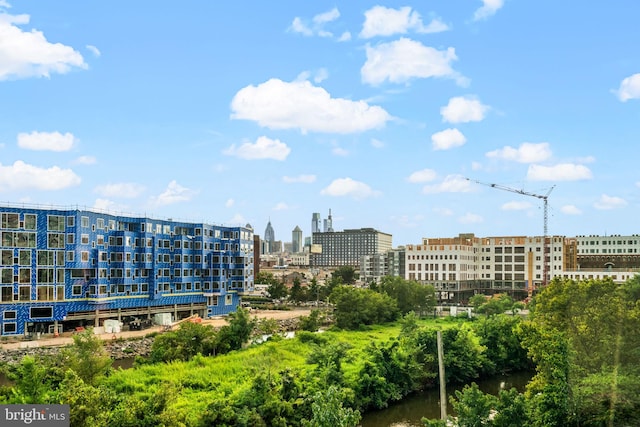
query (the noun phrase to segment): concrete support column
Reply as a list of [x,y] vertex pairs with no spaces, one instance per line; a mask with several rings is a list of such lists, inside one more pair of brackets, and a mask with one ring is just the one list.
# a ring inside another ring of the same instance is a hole
[[99,309],[96,309],[95,312],[94,327],[99,327]]

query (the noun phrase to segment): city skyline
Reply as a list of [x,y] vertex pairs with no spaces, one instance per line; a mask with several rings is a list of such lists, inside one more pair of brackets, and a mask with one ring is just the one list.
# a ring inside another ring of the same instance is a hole
[[488,0],[417,2],[235,2],[231,4],[199,3],[186,7],[147,1],[92,4],[0,0],[0,199],[8,203],[83,207],[134,215],[237,226],[249,224],[260,235],[270,219],[278,241],[289,241],[296,225],[310,237],[312,212],[326,218],[331,208],[333,230],[372,228],[393,235],[393,247],[418,243],[424,237],[452,237],[460,234],[542,236],[544,206],[539,198],[491,188],[492,184],[549,197],[548,235],[629,235],[638,233],[634,215],[639,205],[640,177],[636,163],[640,150],[640,58],[637,53],[639,3],[625,0],[606,5]]

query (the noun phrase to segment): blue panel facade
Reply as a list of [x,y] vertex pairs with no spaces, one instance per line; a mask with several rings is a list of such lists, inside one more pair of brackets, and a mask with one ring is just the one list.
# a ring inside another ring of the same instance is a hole
[[202,311],[204,316],[224,315],[236,310],[239,303],[239,294],[253,289],[253,230],[245,227],[231,227],[138,217],[119,216],[85,210],[69,210],[0,206],[0,335],[19,335],[34,332],[49,332],[54,324],[72,324],[71,319],[83,319],[92,325],[99,324],[100,313],[121,314],[163,309],[173,312],[205,307]]

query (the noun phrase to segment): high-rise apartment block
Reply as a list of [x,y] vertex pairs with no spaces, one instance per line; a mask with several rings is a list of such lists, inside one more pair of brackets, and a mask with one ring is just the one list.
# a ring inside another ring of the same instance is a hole
[[303,234],[302,229],[298,226],[296,226],[292,232],[292,248],[291,253],[296,254],[302,252],[304,243],[303,240]]
[[2,313],[0,323],[2,336],[65,330],[84,325],[99,326],[107,319],[127,320],[133,318],[149,318],[156,313],[169,313],[176,319],[196,313],[204,317],[227,314],[237,309],[240,293],[253,289],[254,263],[254,236],[251,227],[227,227],[207,224],[114,215],[87,210],[2,206],[0,210],[0,305]]
[[313,245],[320,245],[322,249],[321,253],[315,255],[313,261],[314,265],[321,266],[335,267],[344,266],[359,266],[362,257],[366,255],[371,255],[379,253],[384,253],[392,248],[392,235],[378,231],[372,228],[363,228],[359,229],[349,229],[339,232],[321,232],[313,233],[312,238]]

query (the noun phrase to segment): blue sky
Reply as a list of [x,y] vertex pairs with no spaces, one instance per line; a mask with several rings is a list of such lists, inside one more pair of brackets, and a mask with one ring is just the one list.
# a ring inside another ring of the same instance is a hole
[[450,237],[466,231],[482,236],[543,234],[542,200],[482,185],[476,181],[548,196],[550,235],[636,234],[640,187],[640,108],[639,1],[621,0],[609,3],[507,0],[438,0],[415,2],[237,1],[233,2],[83,1],[0,1],[0,201],[90,207],[134,214],[233,225],[250,223],[261,236],[270,218],[278,240],[289,241],[296,224],[309,236],[312,213],[332,210],[334,229],[370,227],[392,234],[394,246],[420,242],[422,237]]

